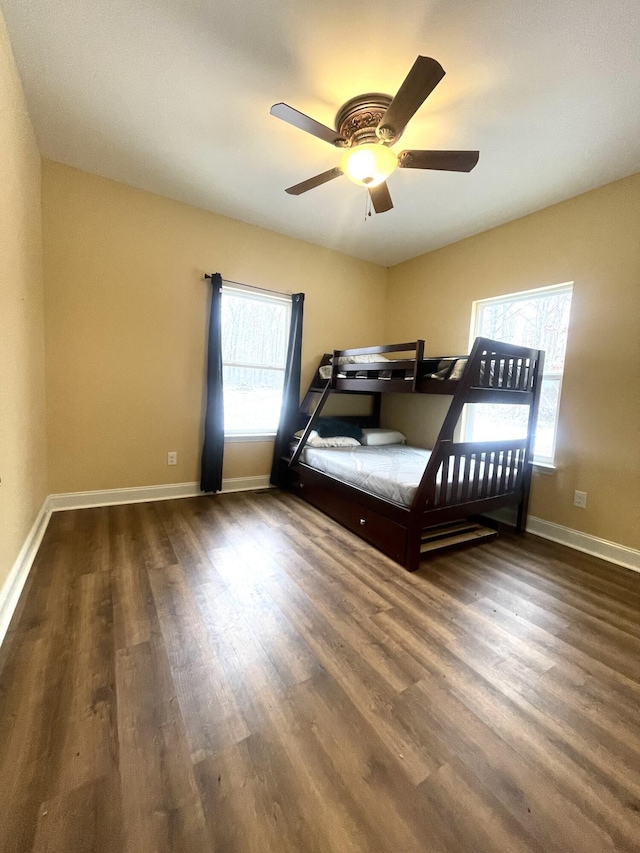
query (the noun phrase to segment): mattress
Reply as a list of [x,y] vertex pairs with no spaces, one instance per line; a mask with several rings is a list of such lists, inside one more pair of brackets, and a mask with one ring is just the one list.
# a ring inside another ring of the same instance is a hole
[[[305,447],[301,455],[301,461],[313,468],[374,495],[410,507],[431,454],[430,450],[415,448],[403,445],[325,448]],[[484,453],[476,465],[474,457],[468,461],[463,456],[457,473],[458,487],[452,488],[454,477],[453,465],[448,471],[446,496],[442,496],[444,500],[450,500],[455,491],[456,495],[455,503],[462,501],[462,485],[465,479],[465,465],[469,464],[466,490],[478,481],[484,482],[483,494],[475,497],[487,496],[497,483],[511,483],[521,471],[523,456],[518,460],[509,458],[506,468],[503,464],[504,455],[500,452],[497,468],[489,461],[486,479]],[[442,465],[436,475],[436,503],[440,503]],[[500,493],[496,489],[492,494]]]
[[401,445],[319,448],[305,447],[301,455],[301,461],[318,470],[371,493],[403,505],[410,506],[432,451]]

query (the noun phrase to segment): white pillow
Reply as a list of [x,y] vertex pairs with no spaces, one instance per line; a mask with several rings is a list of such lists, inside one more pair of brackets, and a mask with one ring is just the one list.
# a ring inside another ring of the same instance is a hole
[[455,364],[448,378],[451,380],[458,380],[461,378],[467,363],[467,359],[458,359]]
[[389,361],[389,359],[382,355],[374,354],[364,354],[360,355],[339,357],[338,362],[340,364],[363,364],[380,362]]
[[345,447],[355,447],[360,446],[360,442],[352,437],[342,436],[327,437],[325,438],[317,436],[312,440],[307,442],[310,446],[318,448]]
[[401,432],[391,429],[375,428],[363,429],[362,444],[369,446],[380,446],[394,444],[402,444],[406,443],[406,438]]
[[[345,436],[337,436],[324,438],[319,436],[316,430],[312,430],[309,435],[306,444],[312,447],[351,447],[360,446],[361,442],[354,438]],[[300,430],[293,435],[298,439],[302,437],[304,430]]]

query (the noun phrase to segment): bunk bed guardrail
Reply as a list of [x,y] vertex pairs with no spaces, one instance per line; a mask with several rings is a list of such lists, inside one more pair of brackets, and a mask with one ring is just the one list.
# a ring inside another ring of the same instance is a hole
[[477,338],[470,356],[468,365],[470,388],[500,389],[532,393],[535,380],[537,361],[540,356],[540,351],[509,344],[500,344],[498,348],[494,342],[485,338]]
[[424,478],[425,487],[422,495],[417,492],[414,506],[424,506],[428,509],[449,508],[479,500],[509,496],[517,493],[521,487],[527,453],[527,439],[518,440],[483,442],[462,442],[442,441],[437,450],[432,453],[426,468]]
[[[333,389],[339,387],[341,373],[351,383],[362,381],[366,383],[372,379],[378,380],[381,374],[390,374],[385,379],[388,391],[416,391],[420,377],[420,366],[424,357],[424,340],[403,343],[333,351],[331,385]],[[403,359],[386,360],[376,361],[345,363],[348,359],[383,355],[389,353],[403,353],[408,355]],[[366,384],[363,389],[359,387],[354,390],[366,390]]]

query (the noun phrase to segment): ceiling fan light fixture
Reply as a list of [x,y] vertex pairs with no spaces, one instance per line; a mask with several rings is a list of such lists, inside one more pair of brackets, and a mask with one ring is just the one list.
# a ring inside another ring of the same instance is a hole
[[396,169],[398,164],[396,155],[391,149],[380,143],[365,143],[348,149],[344,154],[341,160],[340,167],[346,176],[353,182],[361,186],[374,187],[384,182],[392,173]]

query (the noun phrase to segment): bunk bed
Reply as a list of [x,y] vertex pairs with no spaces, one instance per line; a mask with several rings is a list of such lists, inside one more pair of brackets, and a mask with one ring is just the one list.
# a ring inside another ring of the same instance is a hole
[[[418,570],[422,556],[467,540],[477,541],[496,532],[476,522],[479,515],[505,507],[517,507],[517,531],[525,529],[530,486],[535,427],[539,405],[544,352],[478,337],[469,356],[425,357],[423,341],[336,351],[324,355],[300,408],[297,437],[292,441],[290,454],[284,459],[286,486],[409,570]],[[364,447],[317,448],[310,445],[330,394],[371,394],[373,403],[371,415],[340,419],[368,427],[379,427],[382,393],[402,393],[451,395],[450,407],[431,451],[399,444],[386,448]],[[528,429],[521,439],[474,442],[457,440],[455,434],[465,405],[479,403],[528,405]]]

